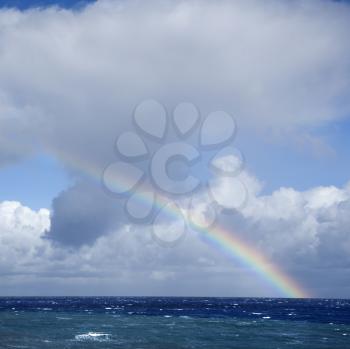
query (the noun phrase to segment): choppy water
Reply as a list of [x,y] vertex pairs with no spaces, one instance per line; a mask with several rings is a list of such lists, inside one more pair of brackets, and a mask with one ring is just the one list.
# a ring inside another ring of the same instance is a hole
[[66,298],[0,298],[0,348],[97,348],[168,349],[191,348],[253,348],[262,349],[307,348],[350,349],[350,300],[311,300],[232,298],[106,298],[102,297],[88,298]]

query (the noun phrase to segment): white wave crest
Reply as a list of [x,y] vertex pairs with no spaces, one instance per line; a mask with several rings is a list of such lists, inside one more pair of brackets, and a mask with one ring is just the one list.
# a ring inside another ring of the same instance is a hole
[[110,338],[110,334],[94,332],[89,332],[85,334],[80,334],[75,336],[75,339],[78,341],[108,341]]

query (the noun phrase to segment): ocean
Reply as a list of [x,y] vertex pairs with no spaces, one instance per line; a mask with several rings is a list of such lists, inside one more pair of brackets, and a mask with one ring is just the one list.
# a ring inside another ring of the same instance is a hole
[[48,348],[121,348],[144,349],[217,348],[227,349],[231,348],[282,349],[286,348],[345,349],[350,348],[350,300],[312,299],[229,298],[177,298],[155,297],[57,297],[53,298],[0,298],[0,348],[31,348],[35,349]]

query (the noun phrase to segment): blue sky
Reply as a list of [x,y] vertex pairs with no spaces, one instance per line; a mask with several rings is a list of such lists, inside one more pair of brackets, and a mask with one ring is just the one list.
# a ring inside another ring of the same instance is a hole
[[270,192],[282,186],[289,186],[301,190],[306,190],[311,187],[333,185],[341,187],[349,181],[350,166],[349,157],[350,141],[349,137],[350,131],[350,121],[346,117],[344,120],[328,123],[322,127],[318,127],[310,131],[313,136],[321,139],[330,149],[330,153],[320,154],[316,153],[310,145],[296,146],[293,141],[286,141],[282,143],[269,142],[264,139],[257,143],[249,137],[245,139],[240,140],[241,146],[247,158],[247,166],[266,184],[264,192]]
[[52,157],[41,154],[16,163],[16,164],[7,166],[0,171],[0,182],[5,184],[0,189],[0,201],[11,200],[18,201],[34,209],[46,208],[50,208],[52,199],[57,196],[60,192],[69,186],[70,180],[61,164]]
[[0,0],[0,6],[3,7],[15,7],[21,9],[26,9],[34,7],[40,7],[54,5],[58,5],[62,7],[69,8],[80,7],[87,3],[94,2],[94,0]]

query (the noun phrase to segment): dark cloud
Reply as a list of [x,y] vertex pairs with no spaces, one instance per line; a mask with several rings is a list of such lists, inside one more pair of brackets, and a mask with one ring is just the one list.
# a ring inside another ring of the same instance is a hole
[[77,184],[63,192],[59,196],[53,200],[52,210],[51,225],[50,231],[47,233],[48,238],[63,245],[78,247],[85,244],[92,244],[100,236],[118,228],[126,223],[125,215],[120,201],[108,196],[99,185],[85,181]]

